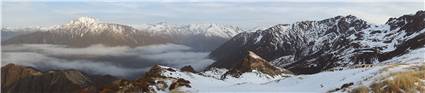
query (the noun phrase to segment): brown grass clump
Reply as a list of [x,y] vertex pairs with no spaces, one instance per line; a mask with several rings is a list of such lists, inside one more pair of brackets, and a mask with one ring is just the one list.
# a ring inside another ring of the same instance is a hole
[[[425,80],[425,65],[421,65],[423,66],[416,66],[409,68],[411,71],[395,73],[389,74],[391,75],[387,77],[389,78],[381,78],[383,79],[372,83],[369,87],[365,86],[361,86],[357,87],[352,90],[351,89],[351,93],[370,93],[368,92],[377,93],[417,93],[417,92],[421,93],[425,93],[425,83],[421,80]],[[380,71],[386,71],[390,69],[399,65],[392,65]]]
[[359,86],[353,89],[350,93],[369,93],[369,88],[366,86],[362,86],[364,85],[360,86]]
[[392,75],[391,74],[392,78],[384,80],[385,81],[380,82],[376,82],[370,86],[373,92],[376,93],[398,93],[403,92],[408,93],[412,93],[416,91],[421,91],[425,89],[421,86],[424,86],[423,81],[422,83],[421,79],[424,79],[425,71],[410,71],[408,72],[404,72],[396,73]]
[[373,91],[375,93],[383,93],[384,84],[382,83],[375,83],[377,82],[373,83],[370,87],[372,92]]

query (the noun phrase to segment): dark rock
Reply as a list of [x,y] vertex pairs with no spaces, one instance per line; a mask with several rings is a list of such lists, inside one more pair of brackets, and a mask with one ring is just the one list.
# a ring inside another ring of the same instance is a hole
[[186,72],[190,72],[195,73],[195,72],[192,66],[188,65],[189,66],[185,66],[180,69],[181,71]]
[[344,89],[349,87],[355,84],[351,82],[352,83],[347,83],[342,85],[340,88],[340,89]]
[[186,87],[191,88],[190,83],[190,81],[183,79],[180,78],[178,79],[171,84],[169,88],[169,90],[173,90],[179,87],[185,86]]

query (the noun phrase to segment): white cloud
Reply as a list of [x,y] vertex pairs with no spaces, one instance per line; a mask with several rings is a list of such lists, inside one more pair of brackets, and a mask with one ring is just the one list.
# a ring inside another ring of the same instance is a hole
[[23,45],[8,45],[2,47],[2,65],[12,63],[36,67],[42,69],[75,69],[94,74],[108,74],[116,76],[134,78],[146,71],[155,64],[159,64],[179,68],[187,65],[191,65],[197,70],[201,70],[213,62],[213,60],[207,58],[209,52],[195,52],[191,50],[191,48],[183,45],[171,44],[163,44],[132,48],[128,47],[106,47],[102,45],[94,45],[83,48],[71,48],[60,45],[38,44],[25,44]]
[[121,77],[134,77],[134,75],[140,75],[140,73],[147,70],[149,68],[144,68],[136,69],[126,68],[113,65],[106,62],[95,62],[87,60],[73,60],[73,61],[61,59],[50,57],[47,56],[42,54],[31,52],[11,52],[9,53],[3,53],[2,58],[2,65],[5,65],[11,63],[29,66],[41,69],[75,69],[93,74],[106,75],[111,75]]
[[125,46],[119,47],[108,47],[101,45],[93,45],[88,47],[82,48],[67,48],[66,46],[60,45],[40,44],[28,44],[24,45],[12,45],[4,46],[3,49],[5,51],[16,51],[20,50],[35,51],[39,51],[43,53],[43,54],[54,55],[84,55],[94,55],[98,56],[113,55],[124,55],[128,51],[129,47]]
[[191,50],[191,48],[187,46],[183,45],[180,45],[168,43],[167,44],[151,45],[142,47],[138,47],[133,50],[137,51],[141,51],[146,54],[158,54],[166,52],[170,52],[181,51]]

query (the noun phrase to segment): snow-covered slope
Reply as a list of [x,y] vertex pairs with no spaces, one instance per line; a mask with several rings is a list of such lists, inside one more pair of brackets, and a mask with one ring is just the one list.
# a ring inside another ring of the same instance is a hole
[[[425,56],[400,56],[393,59],[398,61],[388,60],[382,63],[391,63],[389,64],[363,65],[357,65],[351,66],[345,69],[336,69],[325,71],[319,73],[307,75],[300,75],[284,74],[280,76],[271,76],[262,72],[255,70],[243,73],[240,77],[221,78],[230,70],[224,69],[214,68],[201,72],[188,72],[165,66],[153,66],[146,76],[138,80],[132,82],[140,82],[144,80],[148,80],[153,79],[149,86],[154,90],[151,91],[164,92],[174,92],[178,91],[183,92],[193,92],[197,93],[210,92],[314,92],[318,93],[333,92],[351,92],[359,86],[368,86],[380,81],[397,73],[420,70],[418,68],[425,66]],[[425,55],[424,48],[421,48],[407,53],[406,55],[418,55],[416,54]],[[172,84],[179,81],[184,81],[188,82],[178,87],[170,89],[170,86],[179,84]],[[144,78],[151,78],[149,79],[142,79]],[[164,89],[164,82],[166,87]]]
[[369,24],[365,21],[351,15],[345,16],[339,16],[332,18],[316,21],[303,21],[290,24],[280,24],[267,29],[254,32],[244,32],[237,35],[227,42],[212,52],[210,56],[217,61],[211,67],[228,68],[235,66],[235,62],[242,60],[243,55],[243,51],[253,51],[276,66],[286,68],[298,74],[308,74],[315,73],[335,67],[344,67],[359,64],[369,64],[378,63],[392,58],[401,55],[406,52],[417,48],[424,47],[425,43],[425,34],[424,30],[425,26],[425,11],[419,11],[415,14],[404,15],[398,18],[391,18],[386,24],[380,25]]
[[231,91],[238,92],[242,91],[257,92],[314,92],[318,93],[333,92],[350,92],[358,86],[365,85],[369,86],[370,85],[377,81],[379,81],[386,77],[390,76],[395,73],[411,71],[418,67],[423,66],[425,62],[424,60],[421,60],[420,64],[409,64],[397,65],[393,64],[385,65],[379,65],[367,67],[362,67],[343,70],[330,71],[326,71],[314,74],[308,75],[300,75],[284,78],[279,79],[264,83],[256,84],[251,83],[249,84],[242,84],[233,86],[229,86],[221,89],[216,89],[222,91]]
[[[232,78],[220,79],[212,77],[210,73],[214,71],[208,71],[200,73],[198,73],[184,72],[174,68],[164,66],[160,66],[162,70],[158,73],[161,77],[163,79],[156,78],[152,78],[157,82],[162,82],[162,81],[166,82],[166,85],[172,85],[173,82],[176,82],[177,79],[181,79],[185,80],[190,81],[189,85],[191,86],[189,87],[180,87],[176,89],[171,90],[155,90],[158,91],[168,92],[173,91],[198,92],[231,92],[226,89],[235,87],[236,86],[248,84],[260,84],[275,80],[284,78],[290,76],[290,75],[275,76],[273,77],[263,73],[255,71],[242,74],[241,77],[237,78]],[[151,85],[155,89],[160,89],[157,85],[158,83]],[[225,74],[223,73],[215,73],[218,74]],[[146,73],[150,73],[152,72],[148,72]]]
[[[326,71],[314,74],[308,75],[299,75],[287,77],[280,77],[280,79],[268,79],[268,82],[252,82],[252,80],[262,80],[260,79],[252,79],[244,80],[244,78],[237,78],[233,80],[225,81],[228,83],[234,83],[229,85],[215,85],[219,87],[209,87],[204,89],[200,88],[198,90],[199,92],[214,91],[236,92],[240,92],[244,91],[248,92],[318,92],[320,93],[336,91],[343,92],[349,92],[357,86],[362,85],[369,85],[376,81],[382,80],[382,78],[387,77],[393,73],[404,72],[414,70],[413,68],[416,68],[425,65],[425,52],[422,52],[425,48],[421,48],[416,50],[408,52],[405,56],[401,56],[382,62],[383,63],[392,63],[390,64],[364,65],[349,66],[349,69],[342,70]],[[245,83],[235,82],[231,81],[237,81],[242,80],[246,81]],[[208,83],[209,84],[198,84],[201,85],[213,85]],[[205,72],[210,74],[212,72]],[[247,75],[250,73],[246,73]]]

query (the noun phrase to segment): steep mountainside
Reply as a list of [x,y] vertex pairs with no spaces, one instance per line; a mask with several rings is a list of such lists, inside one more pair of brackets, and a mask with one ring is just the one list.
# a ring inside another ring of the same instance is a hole
[[297,74],[303,74],[316,73],[328,69],[336,67],[343,67],[358,64],[370,64],[380,62],[402,54],[410,50],[424,46],[425,42],[425,27],[424,23],[425,11],[419,11],[415,14],[407,15],[397,18],[392,18],[383,25],[375,25],[369,24],[365,21],[351,15],[345,16],[340,16],[318,21],[307,21],[297,22],[293,24],[280,24],[267,29],[254,32],[248,32],[240,33],[224,44],[215,50],[209,55],[217,61],[209,67],[226,68],[230,68],[234,66],[246,56],[245,51],[253,51],[266,60],[271,62],[273,65],[288,69]]

